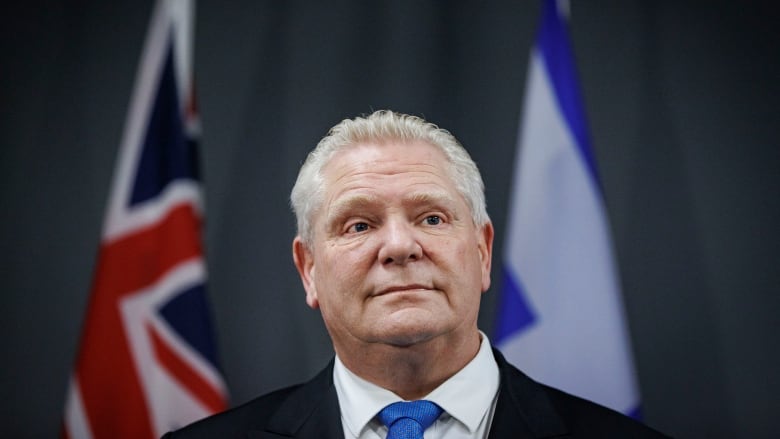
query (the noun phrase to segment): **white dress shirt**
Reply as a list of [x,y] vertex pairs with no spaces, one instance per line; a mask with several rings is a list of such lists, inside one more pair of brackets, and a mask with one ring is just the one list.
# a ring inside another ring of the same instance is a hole
[[[481,341],[480,348],[475,358],[462,369],[422,399],[431,400],[444,410],[442,414],[424,433],[425,439],[487,439],[497,398],[499,383],[499,372],[486,335],[480,331]],[[341,418],[346,439],[385,439],[388,430],[376,417],[379,411],[389,404],[403,400],[399,396],[359,377],[346,368],[336,355],[333,375],[341,412]]]

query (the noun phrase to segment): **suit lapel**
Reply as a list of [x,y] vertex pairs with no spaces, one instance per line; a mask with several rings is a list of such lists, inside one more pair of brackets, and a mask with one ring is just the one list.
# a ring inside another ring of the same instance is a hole
[[344,435],[337,395],[332,381],[333,369],[333,360],[331,363],[313,379],[292,392],[279,407],[270,419],[265,431],[253,431],[248,433],[247,437],[251,439],[308,438],[340,438]]
[[489,434],[489,439],[567,437],[566,427],[549,400],[548,396],[542,387],[507,362],[499,351],[494,349],[494,355],[499,366],[500,376],[499,394]]

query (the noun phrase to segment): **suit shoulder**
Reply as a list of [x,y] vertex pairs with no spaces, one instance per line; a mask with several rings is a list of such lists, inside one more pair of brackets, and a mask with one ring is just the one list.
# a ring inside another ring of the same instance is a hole
[[166,439],[187,439],[210,438],[218,437],[227,439],[234,438],[244,438],[247,431],[264,429],[269,419],[290,394],[302,386],[302,384],[283,388],[266,394],[235,407],[208,417],[175,431],[169,433],[162,437]]
[[567,426],[574,437],[621,437],[644,438],[667,438],[667,436],[630,417],[600,405],[549,386],[540,384],[545,390],[549,397],[550,401]]
[[533,380],[508,362],[499,351],[493,350],[501,375],[501,386],[492,429],[495,428],[506,434],[498,437],[507,437],[521,426],[538,436],[584,438],[603,437],[662,438],[666,436],[631,418],[613,410]]
[[[332,361],[313,378],[307,382],[273,391],[241,405],[192,424],[165,436],[166,439],[233,438],[245,438],[250,435],[266,432],[290,436],[309,427],[307,421],[317,416],[321,417],[317,423],[311,423],[317,427],[321,427],[325,421],[332,418],[340,424],[337,396],[332,383],[333,359]],[[322,435],[305,437],[327,437]]]

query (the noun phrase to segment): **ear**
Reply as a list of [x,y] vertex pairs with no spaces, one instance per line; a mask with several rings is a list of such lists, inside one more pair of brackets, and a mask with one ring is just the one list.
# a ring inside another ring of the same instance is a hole
[[306,301],[309,306],[314,309],[319,308],[319,305],[315,281],[315,268],[313,254],[304,243],[300,236],[296,236],[293,242],[292,250],[294,262],[299,274],[304,288],[306,292]]
[[483,293],[487,291],[490,285],[491,281],[490,277],[491,273],[492,255],[493,242],[494,234],[494,230],[491,222],[489,222],[479,229],[478,228],[477,235],[478,249],[480,257],[482,273],[482,291]]

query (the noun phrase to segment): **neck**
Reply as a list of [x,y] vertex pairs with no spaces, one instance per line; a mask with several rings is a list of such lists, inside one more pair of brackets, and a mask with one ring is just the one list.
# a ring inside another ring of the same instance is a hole
[[423,398],[467,365],[478,353],[481,340],[479,333],[475,331],[472,336],[459,342],[439,338],[408,346],[398,346],[376,343],[356,347],[352,349],[340,347],[336,349],[342,363],[351,371],[360,377],[381,387],[391,391],[405,400],[415,400]]

